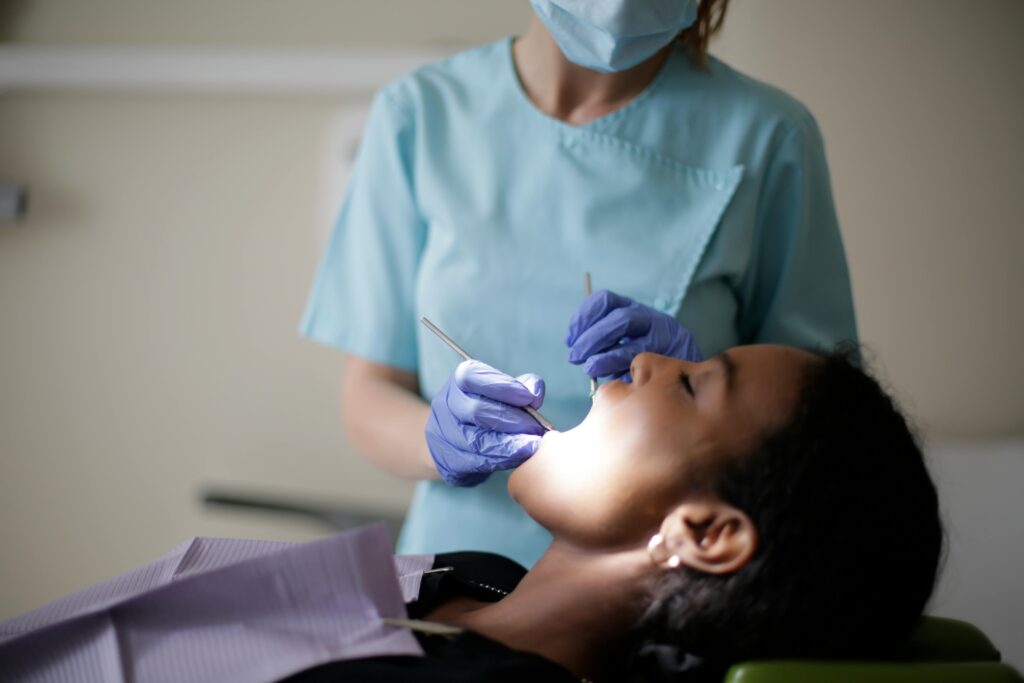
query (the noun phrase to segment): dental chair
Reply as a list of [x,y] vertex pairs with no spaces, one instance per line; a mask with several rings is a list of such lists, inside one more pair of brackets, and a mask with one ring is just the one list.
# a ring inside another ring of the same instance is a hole
[[[986,635],[974,625],[955,619],[927,616],[922,618],[909,640],[892,659],[883,661],[832,661],[792,660],[750,661],[734,665],[727,672],[723,683],[860,683],[866,681],[874,683],[1024,683],[1024,678],[1012,667],[1001,662],[1001,655]],[[392,512],[361,509],[307,501],[265,497],[242,492],[214,489],[201,492],[201,501],[206,504],[290,514],[314,519],[337,531],[384,520],[395,535],[403,521]]]
[[892,659],[883,661],[815,661],[793,660],[751,661],[731,666],[723,683],[859,683],[865,681],[876,683],[1020,683],[1024,680],[1016,670],[1000,661],[1000,653],[980,629],[964,621],[940,617],[928,616],[922,618],[909,640]]

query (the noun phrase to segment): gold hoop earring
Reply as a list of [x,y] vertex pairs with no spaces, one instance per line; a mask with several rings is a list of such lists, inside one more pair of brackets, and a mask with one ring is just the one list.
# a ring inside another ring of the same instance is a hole
[[679,567],[681,563],[680,557],[676,554],[668,555],[664,536],[660,533],[656,533],[651,538],[647,547],[647,551],[652,564],[663,569],[675,569]]

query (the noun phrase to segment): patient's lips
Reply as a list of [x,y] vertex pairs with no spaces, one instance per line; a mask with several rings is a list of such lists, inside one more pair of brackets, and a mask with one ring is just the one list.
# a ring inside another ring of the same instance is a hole
[[556,440],[563,432],[556,430],[551,430],[546,432],[542,435],[541,442],[543,444]]
[[573,431],[594,420],[601,422],[604,418],[598,416],[606,412],[607,408],[617,403],[623,398],[622,391],[627,385],[618,380],[607,380],[599,385],[593,397],[590,409],[581,423],[572,429],[566,431]]
[[607,400],[612,396],[622,391],[623,388],[629,387],[629,385],[621,380],[616,379],[606,381],[600,384],[595,395],[595,402],[602,399]]

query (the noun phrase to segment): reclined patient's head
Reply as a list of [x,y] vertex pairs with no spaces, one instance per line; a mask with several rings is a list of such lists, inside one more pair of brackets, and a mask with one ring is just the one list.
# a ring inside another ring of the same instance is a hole
[[680,645],[690,653],[729,660],[757,657],[870,656],[884,653],[904,638],[924,607],[935,581],[943,539],[936,493],[915,439],[889,397],[844,354],[820,355],[781,346],[736,347],[704,363],[689,363],[650,354],[637,355],[631,370],[633,383],[604,383],[586,420],[574,430],[547,435],[536,455],[512,474],[510,494],[558,539],[593,550],[630,548],[662,533],[652,555],[661,563],[644,620],[638,627],[648,640]]

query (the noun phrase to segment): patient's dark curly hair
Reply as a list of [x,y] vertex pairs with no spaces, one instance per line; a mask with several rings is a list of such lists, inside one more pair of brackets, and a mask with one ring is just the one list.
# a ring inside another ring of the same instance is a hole
[[733,575],[714,576],[686,568],[664,574],[638,633],[643,642],[672,644],[697,657],[723,665],[752,658],[859,658],[884,656],[905,639],[922,612],[936,580],[944,539],[936,492],[917,441],[890,397],[860,366],[856,350],[850,347],[825,355],[806,373],[800,400],[790,423],[762,441],[753,452],[728,460],[705,475],[699,489],[712,492],[746,512],[758,528],[760,543],[752,561]]

